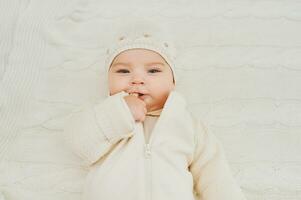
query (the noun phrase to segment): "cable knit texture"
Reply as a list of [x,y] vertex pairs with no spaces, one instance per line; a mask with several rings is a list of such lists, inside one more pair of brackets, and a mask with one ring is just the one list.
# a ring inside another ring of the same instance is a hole
[[[89,170],[81,157],[75,155],[62,139],[63,127],[71,111],[88,102],[99,102],[106,97],[105,66],[106,50],[112,40],[119,39],[113,34],[127,19],[151,19],[170,30],[175,39],[178,52],[177,73],[181,78],[177,88],[187,99],[187,107],[203,121],[222,143],[234,176],[249,200],[301,200],[301,139],[301,94],[300,90],[301,56],[301,0],[276,1],[272,0],[257,1],[241,0],[214,1],[210,0],[175,1],[107,0],[100,1],[90,0],[1,0],[0,7],[0,189],[0,199],[11,200],[79,200],[82,193],[82,189]],[[88,162],[93,162],[99,154]]]

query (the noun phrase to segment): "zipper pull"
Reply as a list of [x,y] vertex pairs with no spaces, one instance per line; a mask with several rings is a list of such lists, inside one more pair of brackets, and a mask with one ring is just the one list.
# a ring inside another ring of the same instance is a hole
[[150,158],[151,156],[151,149],[149,144],[145,144],[145,156],[146,158]]

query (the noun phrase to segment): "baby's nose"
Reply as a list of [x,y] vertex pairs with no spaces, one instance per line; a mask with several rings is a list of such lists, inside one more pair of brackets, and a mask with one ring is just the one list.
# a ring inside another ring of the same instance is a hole
[[144,84],[144,80],[140,78],[141,79],[134,79],[130,82],[133,84]]
[[141,75],[134,75],[132,78],[131,83],[134,84],[144,84],[145,82],[144,77]]

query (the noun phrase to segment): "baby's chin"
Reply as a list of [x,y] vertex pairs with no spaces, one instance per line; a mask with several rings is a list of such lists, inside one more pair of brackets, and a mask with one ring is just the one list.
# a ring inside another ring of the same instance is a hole
[[164,107],[161,105],[152,105],[149,103],[145,102],[146,104],[147,112],[149,112],[161,109]]

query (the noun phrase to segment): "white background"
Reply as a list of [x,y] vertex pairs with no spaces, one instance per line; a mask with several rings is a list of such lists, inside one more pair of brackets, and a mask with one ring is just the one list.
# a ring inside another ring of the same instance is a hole
[[147,1],[133,0],[121,1],[113,0],[101,1],[57,0],[40,1],[36,0],[0,0],[0,189],[2,196],[8,200],[77,200],[80,196],[80,192],[87,170],[71,152],[65,147],[61,137],[62,127],[67,114],[79,105],[88,101],[97,101],[103,97],[103,62],[105,46],[116,26],[131,18],[141,18],[152,19],[169,27],[174,34],[178,51],[180,79],[178,89],[187,99],[190,110],[202,118],[210,129],[222,141],[234,175],[249,200],[294,200],[301,199],[301,42],[301,0],[187,0]]

